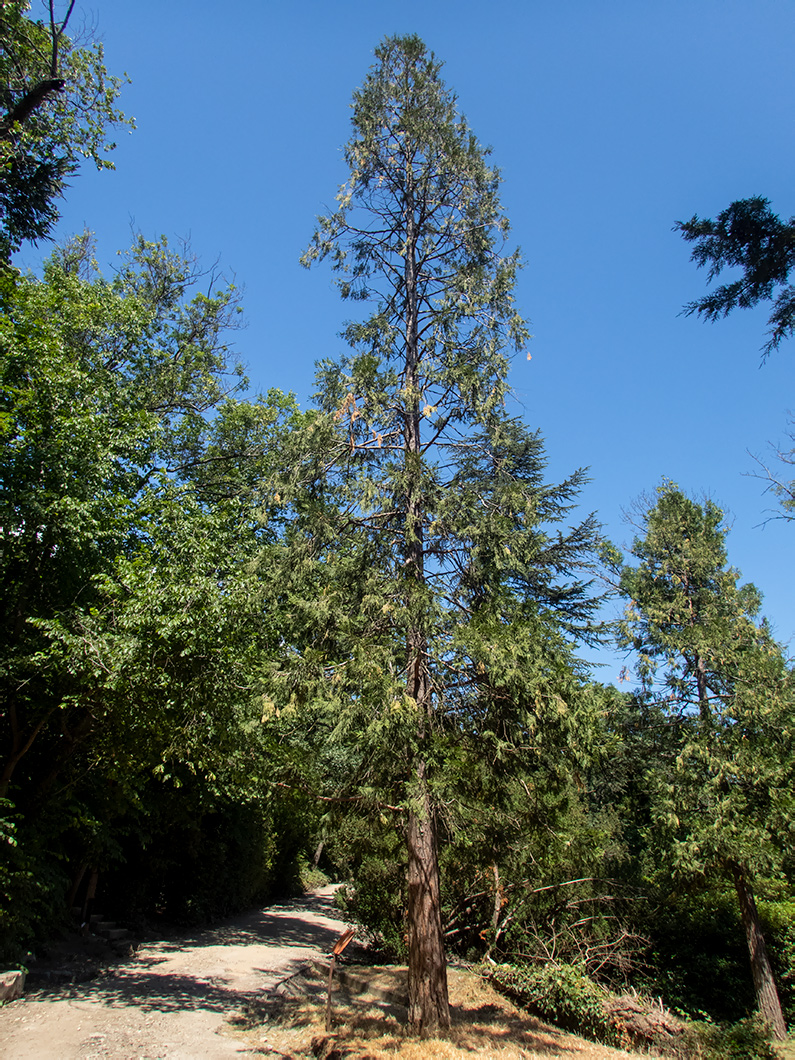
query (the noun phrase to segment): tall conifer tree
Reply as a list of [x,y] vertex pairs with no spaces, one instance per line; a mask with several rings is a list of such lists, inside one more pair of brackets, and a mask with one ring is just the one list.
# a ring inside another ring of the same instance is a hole
[[523,348],[528,331],[513,302],[518,255],[501,252],[508,227],[498,199],[499,178],[440,77],[441,65],[415,36],[384,40],[363,86],[354,95],[351,139],[344,149],[351,176],[339,192],[337,212],[321,218],[304,264],[330,257],[344,298],[373,305],[371,316],[346,328],[351,351],[341,362],[319,365],[320,413],[311,431],[316,456],[291,460],[296,516],[287,529],[291,557],[280,584],[306,634],[299,653],[286,648],[273,697],[325,708],[337,736],[358,750],[350,762],[361,791],[368,786],[404,820],[408,854],[409,1025],[415,1033],[449,1025],[437,847],[434,771],[462,731],[475,732],[495,762],[531,742],[545,710],[564,715],[573,672],[569,633],[588,628],[593,604],[586,584],[573,573],[593,545],[594,523],[551,532],[543,526],[567,519],[582,480],[580,471],[558,487],[544,484],[543,444],[506,410],[508,352]]
[[634,541],[632,551],[639,565],[621,570],[621,590],[630,599],[621,628],[622,643],[640,653],[639,672],[647,695],[662,707],[677,751],[668,775],[656,777],[655,824],[658,839],[666,840],[675,870],[687,874],[719,873],[733,882],[747,939],[753,979],[761,1015],[779,1039],[786,1037],[786,1028],[754,898],[754,877],[780,874],[795,831],[792,800],[794,756],[792,730],[793,674],[765,622],[757,622],[762,597],[752,584],[738,585],[739,572],[728,566],[722,510],[709,500],[700,506],[667,481],[658,490],[657,501],[642,514],[643,537]]

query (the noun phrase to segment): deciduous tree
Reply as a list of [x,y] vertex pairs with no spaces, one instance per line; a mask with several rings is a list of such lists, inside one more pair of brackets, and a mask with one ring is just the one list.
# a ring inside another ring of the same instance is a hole
[[115,106],[121,80],[106,73],[101,42],[79,47],[67,33],[74,7],[74,0],[61,5],[52,0],[42,4],[43,19],[31,18],[29,0],[6,0],[0,7],[0,220],[0,256],[6,257],[23,242],[45,238],[58,216],[57,200],[67,181],[84,158],[92,160],[98,168],[114,168],[107,154],[115,145],[105,136],[108,128],[130,124]]
[[119,829],[136,831],[143,795],[151,806],[158,779],[174,787],[188,778],[196,799],[223,802],[259,797],[265,738],[255,678],[269,643],[285,633],[263,591],[262,556],[275,531],[262,523],[267,506],[256,487],[279,448],[280,421],[293,412],[292,402],[276,392],[251,403],[236,393],[246,383],[226,343],[237,314],[235,290],[211,279],[211,295],[194,289],[202,274],[191,257],[139,238],[111,281],[99,274],[88,238],[79,238],[46,262],[42,280],[0,270],[4,313],[0,317],[0,571],[4,589],[0,606],[0,804],[17,817],[17,868],[10,891],[17,913],[0,920],[0,949],[13,950],[27,933],[59,912],[68,887],[57,868],[79,875],[85,864],[107,866],[120,856]]
[[263,475],[273,426],[289,403],[242,403],[233,396],[244,380],[230,358],[224,334],[236,317],[235,291],[222,287],[212,296],[190,292],[198,277],[195,263],[162,244],[139,239],[113,281],[105,280],[91,263],[90,245],[80,239],[46,263],[43,281],[3,273],[7,311],[0,326],[0,380],[2,387],[0,486],[0,565],[5,589],[0,617],[3,629],[2,718],[0,725],[0,794],[14,786],[27,803],[82,746],[117,740],[122,760],[153,719],[167,742],[151,739],[147,746],[217,742],[211,715],[236,701],[230,692],[255,640],[252,629],[240,632],[249,618],[262,630],[260,597],[255,576],[245,568],[246,550],[263,545],[254,481]]

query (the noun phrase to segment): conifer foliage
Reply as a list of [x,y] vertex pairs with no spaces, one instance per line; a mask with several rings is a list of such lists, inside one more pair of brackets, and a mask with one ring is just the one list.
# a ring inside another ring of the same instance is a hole
[[754,898],[754,880],[779,874],[792,843],[793,739],[792,734],[793,674],[765,622],[757,619],[762,597],[752,584],[738,586],[738,571],[728,566],[723,511],[709,499],[702,506],[689,498],[668,481],[642,516],[643,537],[635,540],[632,551],[639,564],[622,568],[621,588],[630,599],[622,625],[623,644],[638,651],[645,695],[660,707],[672,740],[667,770],[655,776],[655,826],[675,872],[690,875],[719,874],[734,885],[744,926],[760,1013],[778,1038],[786,1037],[786,1028]]
[[301,651],[287,647],[274,678],[274,698],[325,711],[335,735],[350,747],[349,778],[395,812],[405,828],[408,852],[409,1024],[414,1033],[449,1024],[437,851],[438,767],[462,732],[474,733],[494,762],[533,743],[548,709],[560,725],[573,672],[566,632],[588,629],[593,605],[587,584],[575,571],[587,561],[595,531],[591,519],[572,529],[549,530],[548,525],[566,521],[583,477],[579,471],[558,487],[545,484],[542,441],[506,412],[508,354],[521,349],[529,336],[513,300],[519,253],[502,253],[508,226],[498,199],[499,178],[440,76],[440,64],[417,37],[386,39],[353,103],[353,134],[344,151],[351,174],[339,192],[337,212],[320,219],[304,264],[329,257],[344,298],[372,306],[370,315],[346,327],[351,352],[339,362],[319,365],[319,416],[305,435],[292,484],[279,486],[282,501],[292,494],[297,514],[287,531],[289,563],[279,581],[291,605],[296,631],[304,621]]

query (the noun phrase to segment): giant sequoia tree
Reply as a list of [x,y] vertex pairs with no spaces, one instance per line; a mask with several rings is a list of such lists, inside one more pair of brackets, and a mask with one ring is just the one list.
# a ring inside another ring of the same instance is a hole
[[336,739],[347,740],[349,778],[403,823],[408,851],[409,1023],[415,1032],[449,1024],[437,853],[437,768],[462,734],[469,733],[498,770],[535,743],[548,710],[559,720],[571,709],[572,667],[567,633],[588,626],[591,605],[586,585],[572,573],[593,542],[591,520],[571,530],[550,531],[544,526],[567,519],[582,475],[557,486],[545,485],[542,441],[506,412],[508,351],[522,347],[528,334],[512,298],[519,257],[502,253],[508,225],[498,200],[499,179],[440,77],[440,64],[417,37],[387,39],[376,51],[377,62],[353,98],[353,136],[344,149],[350,175],[338,196],[338,211],[321,219],[304,263],[330,257],[344,298],[372,305],[372,314],[346,328],[351,351],[341,362],[320,364],[320,411],[278,496],[296,500],[296,514],[287,530],[289,562],[279,582],[302,638],[286,648],[273,684],[275,702],[323,713]]

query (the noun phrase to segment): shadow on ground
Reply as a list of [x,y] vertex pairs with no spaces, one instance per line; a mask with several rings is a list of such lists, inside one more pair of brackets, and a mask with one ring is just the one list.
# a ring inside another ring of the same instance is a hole
[[[241,977],[232,970],[201,972],[203,952],[211,948],[219,948],[217,964],[223,964],[225,949],[274,946],[274,965],[267,966],[267,955],[259,951],[246,968],[247,977],[253,975],[279,981],[295,976],[306,959],[306,954],[297,954],[293,958],[275,951],[290,949],[329,953],[339,937],[339,928],[324,919],[334,916],[332,895],[314,894],[277,906],[244,914],[193,935],[147,945],[134,960],[102,970],[89,982],[44,984],[29,992],[28,997],[50,1000],[63,999],[78,1003],[82,1001],[112,1006],[135,1006],[144,1011],[170,1012],[203,1010],[225,1015],[254,998],[262,997],[262,988],[242,989],[234,983]],[[184,955],[184,964],[191,964],[191,951],[196,951],[197,973],[169,967],[179,955]]]
[[[453,972],[450,977],[452,1026],[448,1034],[419,1043],[406,1035],[407,1007],[394,1002],[394,997],[405,992],[405,969],[359,966],[348,970],[353,989],[338,983],[334,993],[333,1029],[330,1035],[325,1029],[325,988],[318,964],[305,967],[295,981],[296,993],[249,1000],[229,1024],[246,1033],[249,1046],[261,1031],[273,1055],[291,1056],[306,1048],[310,1040],[318,1055],[335,1054],[379,1060],[383,1057],[451,1057],[450,1045],[459,1053],[486,1056],[572,1057],[583,1053],[579,1043],[575,1045],[567,1035],[514,1008],[471,974]],[[371,983],[371,990],[353,982],[358,977]]]

